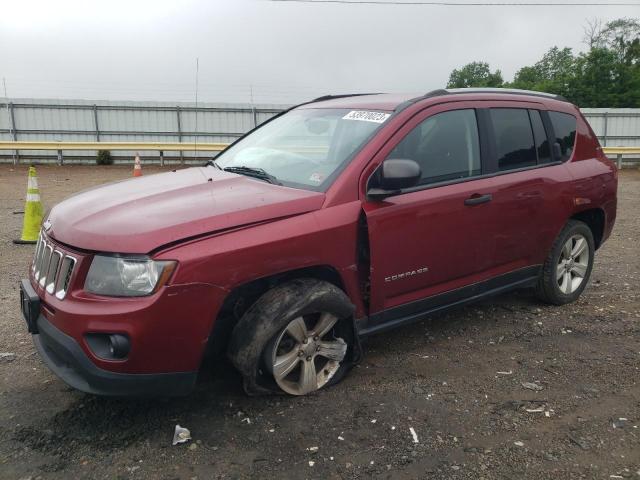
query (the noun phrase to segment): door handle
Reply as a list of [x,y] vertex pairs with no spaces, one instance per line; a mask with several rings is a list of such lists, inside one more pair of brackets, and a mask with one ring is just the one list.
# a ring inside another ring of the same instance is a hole
[[468,206],[473,206],[489,202],[493,199],[491,194],[486,194],[482,195],[478,194],[475,194],[470,197],[464,200],[464,204]]

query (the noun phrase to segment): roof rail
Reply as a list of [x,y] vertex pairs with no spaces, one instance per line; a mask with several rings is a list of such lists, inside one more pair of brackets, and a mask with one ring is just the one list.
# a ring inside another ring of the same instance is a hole
[[397,113],[407,108],[413,104],[421,100],[433,97],[448,95],[450,93],[445,89],[437,89],[429,92],[419,97],[413,98],[409,100],[403,102],[397,106],[393,111]]
[[449,92],[445,89],[438,89],[427,92],[423,97],[420,98],[427,98],[445,95],[449,94]]
[[[543,92],[519,89],[501,88],[475,88],[461,88],[449,89],[443,90],[448,94],[482,93],[503,94],[525,95],[530,96],[534,96],[553,99],[561,101],[568,102],[566,98],[560,95]],[[430,92],[426,95],[429,95],[433,92]]]
[[311,103],[323,101],[336,99],[350,97],[370,95],[378,95],[382,93],[380,92],[377,92],[373,93],[355,93],[349,94],[329,95],[325,95],[314,99],[310,101],[304,103]]
[[499,88],[472,88],[440,89],[433,90],[421,96],[402,103],[394,110],[397,112],[406,108],[410,105],[424,99],[441,96],[451,95],[482,93],[503,94],[519,95],[534,96],[553,99],[564,102],[571,103],[564,97],[559,95],[535,91],[517,89]]

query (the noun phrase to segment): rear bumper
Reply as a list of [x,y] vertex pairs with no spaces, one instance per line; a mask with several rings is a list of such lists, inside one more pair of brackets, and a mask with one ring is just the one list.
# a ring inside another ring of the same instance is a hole
[[43,360],[52,371],[66,383],[74,388],[84,392],[98,395],[121,396],[174,396],[188,394],[194,387],[197,377],[197,372],[140,374],[118,373],[105,370],[98,367],[88,358],[76,340],[62,332],[47,320],[44,316],[40,315],[37,319],[37,329],[38,333],[33,335],[34,342]]

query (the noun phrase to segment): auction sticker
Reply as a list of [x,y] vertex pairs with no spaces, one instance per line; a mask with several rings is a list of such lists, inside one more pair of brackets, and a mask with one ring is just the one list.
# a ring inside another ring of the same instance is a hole
[[352,111],[343,117],[344,120],[355,120],[366,121],[376,123],[382,123],[390,117],[389,113],[370,111]]

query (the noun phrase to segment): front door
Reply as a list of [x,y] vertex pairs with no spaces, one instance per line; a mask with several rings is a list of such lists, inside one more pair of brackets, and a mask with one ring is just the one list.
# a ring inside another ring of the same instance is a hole
[[434,106],[422,112],[402,127],[379,153],[374,162],[392,158],[406,158],[414,160],[421,166],[422,176],[419,187],[383,200],[365,199],[363,206],[368,224],[371,261],[371,295],[369,328],[424,310],[421,300],[444,292],[448,292],[479,281],[486,266],[483,259],[493,244],[492,233],[485,228],[490,222],[492,204],[489,192],[492,178],[482,178],[483,168],[476,105],[467,101],[463,104]]

